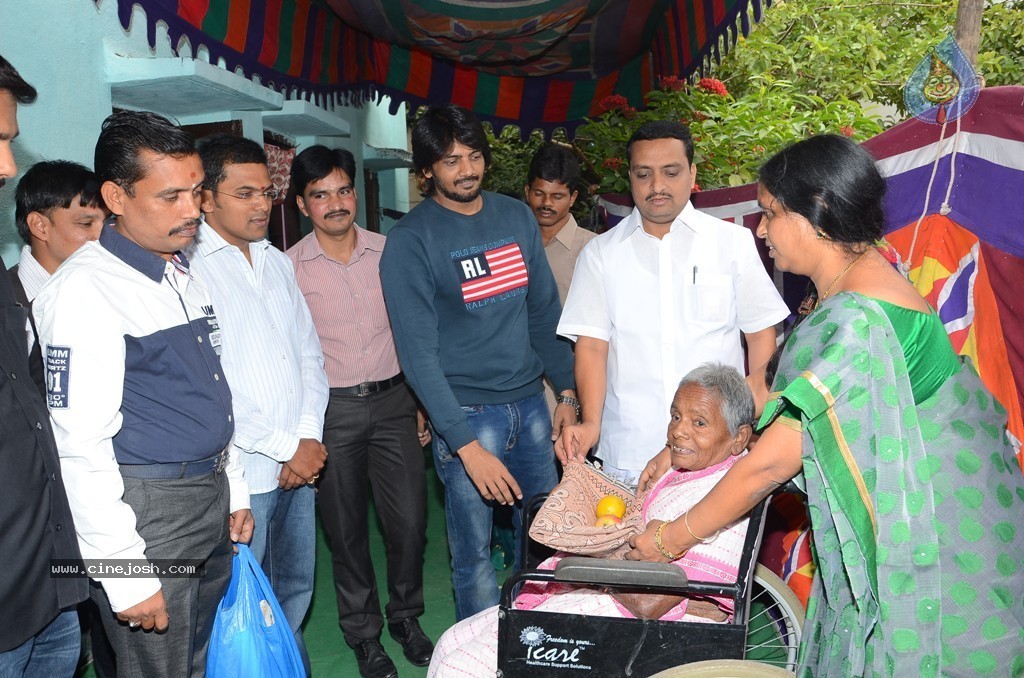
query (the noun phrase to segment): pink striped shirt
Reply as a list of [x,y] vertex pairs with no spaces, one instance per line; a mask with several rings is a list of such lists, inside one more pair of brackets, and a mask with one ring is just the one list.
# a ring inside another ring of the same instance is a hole
[[330,388],[349,387],[365,382],[386,380],[396,375],[400,370],[380,281],[379,264],[385,241],[385,236],[354,226],[357,230],[356,246],[347,265],[324,254],[314,232],[307,235],[286,252],[295,266],[297,280],[308,306],[321,343]]

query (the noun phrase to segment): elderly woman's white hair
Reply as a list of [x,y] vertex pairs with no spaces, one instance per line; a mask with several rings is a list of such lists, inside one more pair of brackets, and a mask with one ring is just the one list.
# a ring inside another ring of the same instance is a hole
[[742,425],[752,425],[755,409],[753,396],[745,380],[734,367],[716,362],[705,363],[690,371],[679,383],[679,388],[692,384],[719,395],[722,415],[732,436],[737,434]]

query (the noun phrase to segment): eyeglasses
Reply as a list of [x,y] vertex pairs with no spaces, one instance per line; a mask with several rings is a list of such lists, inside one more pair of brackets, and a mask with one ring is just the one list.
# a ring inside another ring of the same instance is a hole
[[271,203],[275,202],[281,196],[281,192],[275,189],[269,189],[263,192],[245,191],[238,193],[232,193],[219,191],[210,189],[212,193],[229,196],[254,205],[260,202],[261,199],[265,199]]

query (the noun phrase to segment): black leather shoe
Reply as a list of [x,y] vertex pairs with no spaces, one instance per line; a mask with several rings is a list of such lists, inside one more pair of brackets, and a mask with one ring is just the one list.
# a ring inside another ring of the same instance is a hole
[[398,674],[396,666],[388,655],[378,639],[363,640],[353,647],[357,660],[360,675],[364,678],[397,678]]
[[411,617],[395,622],[389,622],[388,627],[390,635],[403,647],[403,653],[407,660],[414,665],[422,667],[429,665],[434,648],[432,641],[423,632],[416,618]]

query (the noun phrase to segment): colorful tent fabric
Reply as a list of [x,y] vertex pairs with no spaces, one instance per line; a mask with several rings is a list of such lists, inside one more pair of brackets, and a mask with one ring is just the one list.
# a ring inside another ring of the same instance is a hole
[[[1024,87],[1001,87],[982,90],[976,104],[961,119],[944,127],[911,119],[866,142],[887,178],[887,238],[909,265],[910,280],[939,313],[957,352],[971,357],[987,387],[1008,410],[1010,432],[1016,439],[1019,461],[1024,465],[1019,443],[1024,437],[1024,299],[1024,164]],[[912,257],[910,250],[916,223],[924,215]]]
[[118,0],[119,21],[128,28],[135,4],[145,9],[149,39],[154,43],[157,22],[166,23],[173,46],[185,35],[193,47],[206,45],[213,61],[223,59],[229,69],[240,68],[272,87],[318,100],[341,99],[354,103],[379,94],[391,95],[393,105],[455,102],[499,127],[513,122],[524,129],[574,129],[587,116],[599,114],[601,100],[613,94],[623,95],[636,107],[659,76],[688,77],[731,46],[740,32],[745,34],[770,0],[482,0],[471,2],[445,0]]
[[[1009,433],[1017,440],[1018,460],[1024,469],[1022,409],[1024,404],[1024,251],[1024,86],[982,89],[974,106],[956,123],[946,126],[910,119],[865,142],[887,179],[886,237],[910,268],[910,279],[941,316],[956,351],[971,357],[985,384],[1008,410]],[[766,527],[760,560],[778,573],[803,597],[814,571],[806,531],[806,511],[794,510],[785,497],[780,510],[773,512]],[[694,205],[717,216],[755,229],[759,217],[755,185],[694,193]],[[783,275],[783,295],[793,310],[803,297],[806,279]],[[909,252],[916,223],[924,213],[912,259]]]
[[[944,133],[941,125],[910,119],[865,142],[865,146],[877,159],[888,186],[886,200],[886,237],[905,261],[909,258],[915,223],[924,214],[910,267],[910,279],[941,316],[957,352],[971,357],[986,385],[1009,411],[1009,431],[1017,440],[1018,456],[1024,469],[1024,456],[1019,452],[1024,435],[1024,281],[1024,87],[999,87],[982,89],[975,104],[957,123],[947,123]],[[694,205],[718,217],[756,228],[758,217],[755,185],[694,193]],[[783,290],[791,309],[803,298],[805,281],[786,275]],[[944,215],[943,202],[950,207]]]

